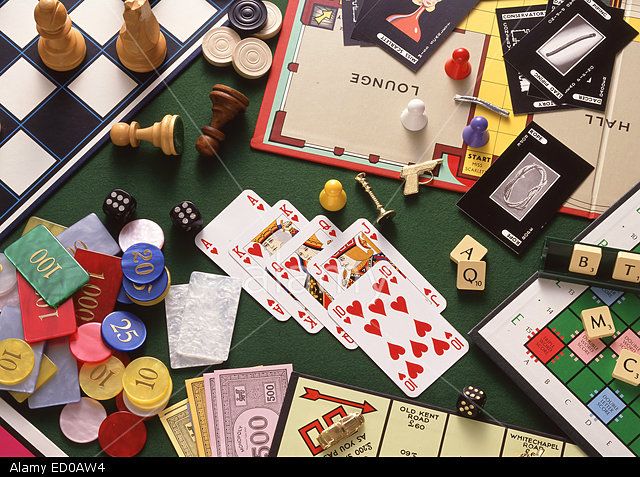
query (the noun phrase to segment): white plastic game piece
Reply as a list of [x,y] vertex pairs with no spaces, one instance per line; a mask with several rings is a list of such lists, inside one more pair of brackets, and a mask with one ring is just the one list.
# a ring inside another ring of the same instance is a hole
[[118,241],[121,249],[124,252],[131,246],[138,243],[149,243],[161,249],[164,244],[164,234],[161,227],[153,221],[146,219],[137,219],[126,224],[122,229],[119,235]]
[[63,434],[70,440],[76,443],[89,443],[95,441],[98,437],[98,431],[107,414],[102,404],[95,400],[87,397],[83,397],[77,402],[68,404],[61,410],[59,421],[60,428]]
[[410,131],[419,131],[423,129],[427,126],[428,120],[427,116],[425,112],[426,107],[424,102],[419,99],[412,99],[408,104],[401,114],[400,119],[403,126]]
[[226,66],[232,63],[232,57],[234,49],[241,39],[237,32],[230,28],[224,27],[215,27],[209,30],[204,36],[202,42],[202,49],[205,60],[209,63],[215,66]]
[[282,14],[279,8],[271,2],[267,1],[262,1],[267,9],[267,21],[265,26],[258,32],[253,35],[255,37],[262,40],[266,40],[272,38],[278,34],[281,28],[283,20]]
[[268,45],[263,41],[257,38],[245,38],[238,43],[233,51],[232,60],[233,66],[236,72],[241,76],[248,79],[256,79],[265,75],[271,67],[273,58],[272,53]]

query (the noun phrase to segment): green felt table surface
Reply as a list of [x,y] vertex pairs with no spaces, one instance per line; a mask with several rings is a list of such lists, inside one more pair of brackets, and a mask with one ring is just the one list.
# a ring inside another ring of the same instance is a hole
[[[162,226],[166,236],[164,251],[174,284],[187,283],[193,270],[224,273],[195,247],[192,237],[172,227],[168,210],[180,200],[191,199],[201,210],[206,224],[244,189],[251,188],[271,204],[281,199],[289,200],[309,219],[324,213],[343,230],[360,217],[375,218],[373,205],[354,180],[355,172],[255,151],[249,147],[267,79],[253,81],[242,79],[230,68],[215,68],[200,57],[134,118],[146,127],[167,114],[180,114],[184,119],[186,148],[181,158],[168,157],[148,144],[137,149],[119,148],[107,143],[33,214],[69,226],[93,211],[102,217],[101,204],[109,190],[116,187],[132,192],[138,201],[137,217],[152,219]],[[418,196],[404,198],[399,181],[370,176],[371,186],[382,201],[398,215],[382,232],[394,245],[446,298],[449,304],[443,315],[463,334],[469,331],[536,270],[543,241],[541,236],[523,257],[516,257],[455,207],[459,194],[433,188],[423,188]],[[246,293],[242,293],[229,359],[220,369],[291,362],[296,371],[402,397],[401,392],[362,350],[347,351],[325,330],[316,335],[307,334],[295,321],[277,322]],[[453,409],[460,389],[469,383],[482,387],[488,395],[487,413],[502,422],[561,435],[559,428],[473,343],[469,352],[419,397],[419,401]],[[208,90],[216,83],[225,83],[245,93],[252,101],[245,115],[229,125],[219,160],[199,157],[193,146],[201,128],[212,118]],[[488,248],[487,288],[484,292],[463,294],[455,288],[455,265],[449,260],[449,252],[465,234],[471,234]],[[1,395],[70,456],[99,456],[99,444],[78,445],[66,440],[59,428],[60,407],[30,410],[26,402],[20,406],[5,392]],[[163,304],[149,308],[135,307],[134,311],[146,322],[148,333],[146,344],[133,356],[151,355],[169,363],[164,308]],[[318,203],[318,195],[326,180],[334,177],[342,182],[348,197],[347,207],[338,213],[327,213]],[[175,452],[158,418],[147,421],[149,437],[141,456],[176,456]],[[559,238],[571,238],[590,223],[586,220],[559,214],[545,232]],[[170,404],[186,398],[184,380],[201,375],[203,368],[171,370],[175,389]],[[20,236],[22,225],[0,245],[1,251]],[[365,114],[378,114],[374,105],[369,105]],[[105,403],[108,411],[116,409],[113,400]],[[287,4],[282,0],[274,0],[282,10]]]

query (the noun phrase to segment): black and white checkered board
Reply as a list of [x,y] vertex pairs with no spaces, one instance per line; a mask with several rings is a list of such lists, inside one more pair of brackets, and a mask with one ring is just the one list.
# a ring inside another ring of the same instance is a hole
[[61,0],[66,7],[75,26],[84,34],[87,47],[87,57],[80,67],[65,73],[52,71],[45,67],[37,52],[37,33],[33,16],[36,0],[0,0],[0,161],[0,241],[42,200],[65,181],[68,176],[95,152],[107,139],[111,125],[130,117],[153,97],[166,87],[168,82],[194,59],[200,50],[200,39],[209,28],[223,23],[231,0],[152,0],[151,4],[167,41],[167,58],[157,72],[138,74],[125,69],[119,62],[115,47],[117,34],[123,22],[123,0]]

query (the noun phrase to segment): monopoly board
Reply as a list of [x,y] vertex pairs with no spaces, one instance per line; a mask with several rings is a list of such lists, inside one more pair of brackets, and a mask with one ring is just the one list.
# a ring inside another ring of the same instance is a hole
[[107,140],[111,125],[132,116],[153,97],[168,86],[168,82],[194,59],[200,50],[200,39],[210,27],[224,23],[230,0],[155,0],[150,2],[167,42],[167,58],[155,72],[143,74],[134,73],[121,66],[115,48],[117,35],[123,22],[123,0],[62,0],[75,27],[83,33],[87,48],[86,59],[77,69],[63,73],[50,70],[42,63],[37,51],[38,36],[34,19],[35,0],[0,0],[0,181],[0,240],[8,234],[26,215],[59,186]]
[[[617,57],[607,108],[605,114],[581,109],[503,117],[475,105],[453,102],[454,94],[473,95],[511,111],[511,104],[495,8],[544,4],[541,0],[480,1],[476,7],[417,73],[413,73],[377,47],[343,46],[340,0],[291,0],[289,4],[252,144],[254,148],[321,163],[396,178],[404,165],[437,158],[445,159],[431,185],[461,192],[468,190],[535,116],[535,121],[594,166],[595,170],[566,203],[562,211],[592,218],[603,212],[640,179],[640,171],[629,154],[640,123],[640,110],[635,105],[635,84],[640,73],[640,45],[638,37]],[[429,122],[426,129],[418,133],[406,131],[399,121],[400,113],[414,96],[425,100]],[[475,114],[485,116],[489,122],[490,140],[486,146],[476,149],[467,147],[460,138],[464,127]],[[452,81],[444,72],[443,65],[455,48],[467,48],[471,56],[472,74],[464,80]],[[640,9],[627,0],[625,14],[628,22],[640,30]]]
[[[591,454],[606,456],[640,456],[640,388],[612,378],[612,372],[620,350],[625,348],[636,352],[640,352],[640,297],[634,294],[596,288],[544,279],[537,279],[535,275],[471,332],[472,338],[549,414],[582,449]],[[575,239],[585,243],[598,244],[636,252],[640,252],[640,184]],[[616,329],[615,336],[590,341],[586,338],[580,318],[580,310],[601,305],[610,306]]]
[[[349,456],[357,457],[378,456],[382,457],[489,456],[507,456],[576,457],[585,455],[577,446],[558,438],[523,429],[503,425],[499,423],[466,418],[442,409],[315,378],[294,372],[290,378],[287,394],[280,415],[270,456],[328,457]],[[358,432],[325,451],[317,443],[318,434],[339,419],[353,412],[364,415],[364,425]]]

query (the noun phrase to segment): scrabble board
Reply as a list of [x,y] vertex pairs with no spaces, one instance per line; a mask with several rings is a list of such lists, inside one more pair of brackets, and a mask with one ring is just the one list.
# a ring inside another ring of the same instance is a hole
[[[526,453],[550,457],[572,457],[585,456],[579,447],[559,438],[494,422],[466,418],[442,409],[319,379],[293,372],[290,379],[286,398],[281,411],[270,455],[286,457],[321,457],[325,456],[380,457],[455,457],[464,456],[487,457],[518,457]],[[346,414],[361,412],[364,417],[364,425],[355,434],[324,451],[317,443],[318,434]]]
[[111,125],[131,117],[152,98],[169,86],[169,82],[193,60],[200,50],[200,39],[210,27],[224,23],[230,0],[156,0],[150,2],[167,41],[167,58],[157,71],[144,74],[133,73],[120,65],[115,48],[117,34],[123,22],[123,0],[62,0],[74,24],[84,35],[87,47],[87,58],[77,69],[65,73],[55,72],[45,67],[37,52],[37,34],[34,16],[35,1],[21,0],[0,0],[0,163],[0,239],[6,236],[33,209],[89,158],[108,138]]
[[[637,295],[538,278],[534,276],[493,312],[471,332],[473,338],[547,413],[583,449],[592,455],[615,456],[640,456],[640,389],[611,377],[620,349],[640,350],[640,299]],[[612,247],[640,252],[640,184],[575,239],[585,243],[606,245]],[[616,330],[615,336],[588,341],[579,314],[583,309],[603,305],[610,306]]]
[[[540,0],[481,1],[420,70],[414,74],[377,47],[343,46],[340,4],[338,0],[292,0],[289,4],[252,144],[255,148],[324,164],[396,178],[404,165],[439,158],[445,159],[431,185],[460,192],[466,192],[535,116],[535,121],[594,166],[595,170],[566,203],[562,211],[594,219],[640,180],[640,170],[630,154],[640,121],[640,109],[635,106],[635,84],[640,73],[640,36],[626,48],[617,58],[606,114],[577,109],[540,114],[503,117],[475,105],[454,103],[454,94],[471,94],[511,111],[511,105],[495,8],[545,4]],[[414,96],[425,100],[429,122],[425,131],[415,133],[404,130],[399,119],[400,113]],[[469,148],[462,141],[462,129],[474,115],[482,115],[489,120],[490,141],[482,148]],[[473,73],[465,80],[453,81],[444,72],[443,64],[455,48],[469,49]],[[626,8],[626,20],[640,31],[640,0],[612,2]]]

